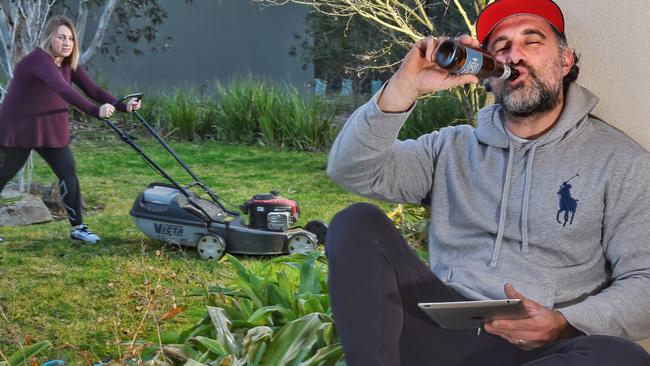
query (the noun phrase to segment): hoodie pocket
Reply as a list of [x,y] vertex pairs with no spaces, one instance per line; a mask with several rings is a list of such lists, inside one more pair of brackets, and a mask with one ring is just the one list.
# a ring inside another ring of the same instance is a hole
[[530,299],[548,308],[552,308],[555,294],[555,290],[550,281],[543,278],[536,278],[530,273],[520,270],[509,271],[506,267],[495,270],[488,268],[472,268],[464,266],[453,266],[450,272],[449,281],[452,286],[456,288],[462,288],[461,292],[465,292],[464,295],[474,299],[501,299],[505,298],[504,285],[510,282],[518,292]]

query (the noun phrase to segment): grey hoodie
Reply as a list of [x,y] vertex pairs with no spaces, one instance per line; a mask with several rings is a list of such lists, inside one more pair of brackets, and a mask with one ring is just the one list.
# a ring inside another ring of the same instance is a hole
[[432,202],[429,241],[430,267],[435,274],[466,297],[478,300],[504,298],[503,285],[510,281],[520,293],[545,306],[559,310],[573,326],[587,334],[613,335],[636,339],[650,336],[650,154],[620,131],[588,114],[599,99],[574,83],[568,89],[562,114],[552,130],[536,140],[526,143],[517,142],[505,133],[499,104],[483,108],[478,114],[478,129],[467,126],[448,127],[413,140],[397,141],[397,134],[410,113],[386,114],[378,109],[376,101],[381,91],[351,116],[333,145],[328,161],[328,174],[338,185],[364,196],[400,203]]

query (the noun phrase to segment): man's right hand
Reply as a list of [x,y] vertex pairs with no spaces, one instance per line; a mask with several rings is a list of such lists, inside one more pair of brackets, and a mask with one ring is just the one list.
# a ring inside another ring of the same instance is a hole
[[[477,84],[480,80],[474,75],[469,74],[463,75],[452,75],[448,71],[437,66],[434,53],[439,42],[445,39],[436,39],[432,37],[427,37],[415,43],[402,62],[398,71],[394,74],[378,99],[378,107],[385,112],[402,112],[408,110],[415,102],[419,96],[471,83]],[[475,48],[479,47],[478,41],[466,35],[457,38],[461,43]]]

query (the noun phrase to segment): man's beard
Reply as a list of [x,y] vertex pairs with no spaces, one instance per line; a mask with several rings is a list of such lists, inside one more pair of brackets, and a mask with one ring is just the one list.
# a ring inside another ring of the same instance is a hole
[[[527,71],[532,84],[520,83],[516,86],[507,81],[502,81],[500,86],[493,86],[496,102],[500,104],[506,113],[514,117],[527,117],[549,111],[556,107],[560,102],[562,87],[562,81],[561,80],[552,83],[544,84],[539,77],[536,71],[526,65],[522,65]],[[544,72],[548,78],[554,76],[556,72],[556,67],[549,66]]]

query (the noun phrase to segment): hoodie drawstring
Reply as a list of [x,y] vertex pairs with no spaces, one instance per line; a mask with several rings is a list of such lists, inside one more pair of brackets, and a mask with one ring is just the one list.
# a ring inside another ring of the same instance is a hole
[[527,160],[524,193],[522,203],[521,231],[522,235],[521,242],[521,251],[525,253],[529,252],[528,229],[528,215],[529,199],[531,187],[532,175],[532,165],[535,152],[538,144],[539,143],[535,142],[532,147],[529,151],[529,155]]
[[509,195],[509,191],[511,178],[511,172],[514,158],[514,147],[512,141],[509,141],[509,145],[508,162],[506,172],[505,180],[502,192],[498,228],[494,246],[489,266],[494,269],[496,266],[504,232],[506,217],[507,203],[507,199]]
[[[514,157],[514,147],[512,142],[509,142],[509,147],[508,162],[506,172],[506,176],[502,192],[499,220],[497,234],[489,266],[492,268],[496,267],[504,235],[507,209],[507,202],[509,194],[511,179],[512,168]],[[521,251],[525,253],[529,252],[528,227],[528,220],[529,200],[532,178],[532,165],[538,142],[535,142],[529,151],[529,154],[526,165],[524,192],[523,194],[521,214]]]

